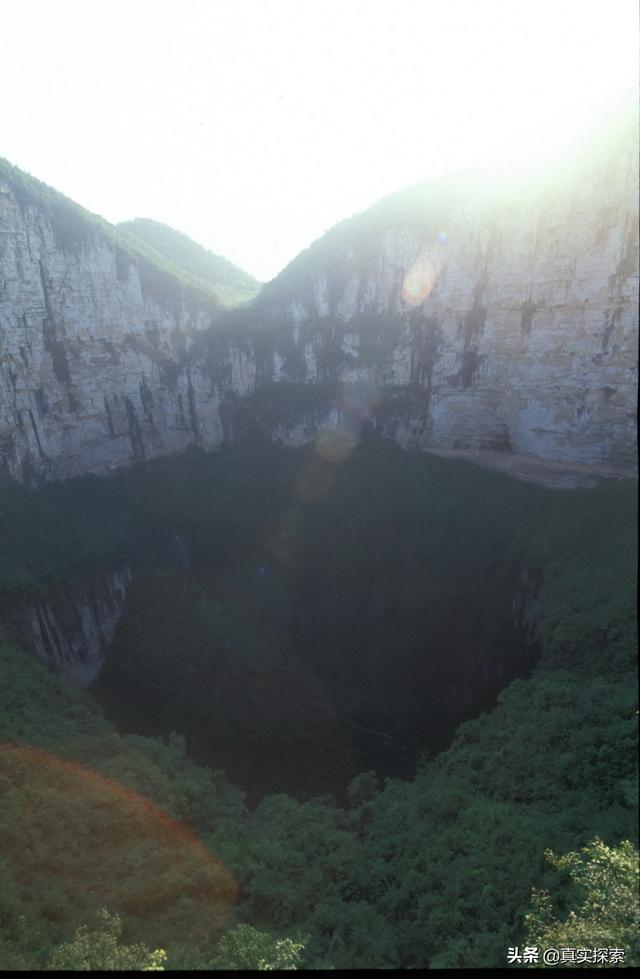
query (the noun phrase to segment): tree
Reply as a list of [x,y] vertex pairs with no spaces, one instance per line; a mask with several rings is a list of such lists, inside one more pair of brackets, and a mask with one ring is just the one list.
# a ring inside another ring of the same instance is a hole
[[299,968],[304,944],[288,938],[278,939],[268,933],[260,931],[248,924],[239,924],[222,938],[218,944],[211,968],[216,969],[273,971],[280,970],[295,970]]
[[150,950],[144,945],[125,945],[119,943],[122,931],[122,922],[120,917],[106,908],[100,908],[96,914],[98,929],[91,932],[86,925],[78,928],[73,941],[59,946],[50,956],[47,968],[54,971],[163,971],[167,953],[163,949]]
[[549,892],[534,889],[532,896],[532,909],[525,919],[529,944],[543,948],[555,947],[614,948],[625,949],[625,966],[640,964],[640,911],[638,897],[639,870],[637,849],[628,840],[615,847],[609,847],[597,837],[580,851],[558,856],[551,851],[546,851],[547,860],[558,869],[568,871],[570,882],[568,892],[564,895],[572,904],[576,897],[582,902],[561,921],[556,915]]

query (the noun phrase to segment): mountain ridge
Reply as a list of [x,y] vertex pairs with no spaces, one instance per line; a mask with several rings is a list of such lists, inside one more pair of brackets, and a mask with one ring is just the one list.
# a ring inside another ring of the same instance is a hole
[[294,260],[247,305],[225,311],[205,284],[167,257],[4,163],[0,168],[0,346],[4,368],[0,386],[0,473],[28,481],[107,471],[132,461],[180,451],[191,443],[207,449],[238,440],[247,427],[257,426],[281,445],[301,445],[329,431],[347,443],[358,442],[368,425],[407,448],[540,459],[606,473],[634,475],[638,277],[637,272],[637,155],[633,129],[615,125],[605,140],[536,183],[521,175],[506,187],[497,178],[447,176],[388,196],[368,210],[340,223]]
[[120,234],[117,227],[99,215],[92,212],[44,182],[17,167],[4,158],[0,158],[0,180],[4,180],[13,190],[21,208],[33,207],[42,209],[49,217],[58,243],[64,251],[74,251],[94,235],[102,235],[110,241],[129,258],[155,268],[159,274],[176,280],[176,285],[200,296],[198,300],[216,308],[218,303],[212,290],[155,250],[150,248],[143,240]]
[[144,218],[136,218],[115,225],[120,231],[146,243],[171,262],[215,293],[224,305],[234,306],[255,298],[262,284],[251,275],[222,256],[214,253],[182,232],[154,219]]

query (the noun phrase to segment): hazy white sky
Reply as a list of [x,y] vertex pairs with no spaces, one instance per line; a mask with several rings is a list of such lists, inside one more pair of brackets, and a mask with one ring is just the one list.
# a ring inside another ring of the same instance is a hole
[[494,159],[504,162],[537,154],[556,140],[566,140],[608,93],[637,78],[638,18],[635,0],[227,0],[0,0],[0,154],[113,222],[137,216],[152,217],[178,228],[263,279],[269,278],[336,221],[366,207],[385,194],[436,173]]

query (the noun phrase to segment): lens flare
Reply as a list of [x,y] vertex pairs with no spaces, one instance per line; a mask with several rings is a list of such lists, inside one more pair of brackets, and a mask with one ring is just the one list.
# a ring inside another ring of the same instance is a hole
[[372,378],[361,378],[356,381],[344,386],[341,396],[337,401],[336,405],[342,415],[346,419],[348,424],[355,432],[359,432],[365,422],[370,418],[375,406],[382,398],[382,393],[380,387]]
[[[207,941],[222,926],[236,902],[238,887],[231,873],[189,829],[147,799],[113,779],[79,763],[43,750],[6,742],[0,746],[0,781],[3,786],[3,806],[0,816],[0,832],[4,838],[7,859],[18,863],[19,875],[36,881],[41,874],[52,875],[65,887],[74,903],[80,893],[97,906],[105,904],[135,917],[144,916],[155,939],[162,939],[165,916],[178,923],[190,941]],[[17,805],[23,819],[16,829],[15,810]]]
[[407,305],[414,306],[418,305],[425,301],[434,289],[444,264],[444,247],[448,239],[444,232],[440,232],[437,238],[437,245],[430,249],[423,251],[404,277],[401,293],[402,299]]
[[324,457],[315,453],[302,467],[297,476],[295,484],[295,491],[297,496],[307,504],[316,504],[326,497],[335,484],[336,480],[335,466]]
[[353,432],[345,426],[332,427],[327,426],[319,430],[316,440],[315,447],[316,452],[330,463],[338,464],[344,461],[352,452],[356,444],[356,438]]

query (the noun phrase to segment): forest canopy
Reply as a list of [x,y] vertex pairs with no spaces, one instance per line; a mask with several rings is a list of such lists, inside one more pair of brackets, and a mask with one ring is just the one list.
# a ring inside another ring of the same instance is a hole
[[[384,777],[364,770],[346,787],[343,797],[269,794],[251,802],[220,770],[194,762],[180,731],[160,738],[130,733],[107,718],[89,692],[72,689],[17,644],[8,628],[0,652],[3,685],[0,691],[0,838],[0,962],[3,969],[120,968],[123,962],[136,969],[277,968],[439,968],[505,967],[509,948],[531,944],[624,946],[627,966],[638,962],[636,893],[637,707],[635,693],[635,486],[623,482],[573,494],[547,493],[527,524],[516,520],[518,547],[541,572],[536,628],[542,651],[535,667],[506,686],[494,705],[460,725],[447,749],[421,759],[412,777]],[[87,567],[144,540],[143,522],[164,521],[162,507],[172,507],[189,492],[188,460],[127,474],[119,511],[108,509],[119,484],[91,497],[96,510],[67,506],[84,521],[97,521],[93,550],[82,555]],[[43,534],[25,535],[21,583],[2,566],[5,607],[71,568],[60,521],[48,555],[42,549]],[[35,514],[41,529],[62,498],[82,500],[80,481],[36,491],[3,490],[14,512],[3,533],[16,558],[19,539],[10,530]],[[253,456],[234,453],[226,482],[213,481],[228,498],[239,497],[235,534],[253,533],[261,518],[234,492]],[[283,470],[261,457],[263,494],[259,506],[268,508],[282,486]],[[133,483],[152,471],[158,488],[145,509]],[[191,518],[215,521],[215,500],[204,493]],[[463,481],[469,508],[483,478]],[[192,456],[200,475],[221,457]],[[415,475],[429,461],[408,459],[406,473]]]

